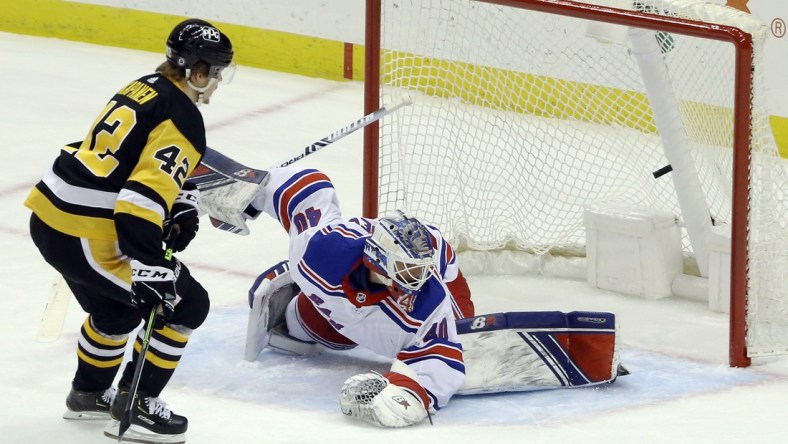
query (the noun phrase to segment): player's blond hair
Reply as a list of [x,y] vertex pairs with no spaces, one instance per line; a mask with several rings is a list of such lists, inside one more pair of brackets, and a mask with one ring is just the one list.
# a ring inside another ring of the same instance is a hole
[[[177,67],[168,61],[165,61],[157,67],[156,72],[161,74],[176,81],[180,81],[186,79],[186,72],[184,68]],[[210,67],[204,62],[198,62],[193,66],[192,71],[201,73],[207,75]]]

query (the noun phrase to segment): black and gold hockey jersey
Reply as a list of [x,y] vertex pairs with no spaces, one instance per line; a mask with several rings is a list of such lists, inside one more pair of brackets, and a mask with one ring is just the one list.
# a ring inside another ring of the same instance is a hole
[[108,241],[118,240],[121,252],[142,261],[161,256],[162,223],[187,177],[198,164],[206,150],[205,129],[202,116],[195,104],[174,82],[160,74],[152,74],[134,81],[115,94],[98,116],[84,140],[65,146],[43,178],[33,189],[25,202],[48,226],[75,237]]

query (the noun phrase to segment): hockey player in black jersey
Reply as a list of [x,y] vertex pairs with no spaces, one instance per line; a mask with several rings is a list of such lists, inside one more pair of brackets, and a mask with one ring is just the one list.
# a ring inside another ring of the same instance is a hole
[[188,423],[186,417],[173,413],[159,397],[176,368],[192,331],[202,324],[209,311],[209,295],[181,261],[164,259],[163,242],[178,233],[169,243],[175,252],[184,250],[197,233],[199,192],[186,180],[206,151],[205,125],[197,104],[208,103],[219,82],[231,80],[233,49],[228,37],[208,22],[191,18],[175,26],[166,42],[166,60],[152,73],[123,86],[100,112],[84,140],[64,146],[51,166],[26,199],[25,205],[31,209],[30,233],[43,258],[63,276],[78,302],[88,315],[80,331],[77,350],[77,368],[66,403],[65,419],[113,418],[104,430],[106,435],[117,437],[117,422],[126,404],[143,335],[137,335],[132,362],[127,363],[116,390],[112,385],[122,363],[128,336],[155,307],[159,308],[132,408],[131,426],[123,438],[140,442],[183,442]]

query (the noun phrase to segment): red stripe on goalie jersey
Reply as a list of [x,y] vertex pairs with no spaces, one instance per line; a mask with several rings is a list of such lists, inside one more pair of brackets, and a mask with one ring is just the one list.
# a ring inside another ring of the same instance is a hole
[[562,346],[572,360],[588,379],[592,382],[597,382],[609,380],[612,376],[612,363],[614,354],[615,342],[615,334],[591,334],[573,333],[571,334],[555,334],[554,337]]
[[319,313],[317,309],[302,291],[298,296],[296,304],[296,316],[299,323],[309,335],[312,339],[328,348],[336,350],[345,350],[354,348],[356,344],[337,331],[335,327],[331,325],[329,321]]
[[461,271],[459,271],[457,276],[453,281],[445,283],[451,294],[453,301],[452,306],[456,319],[472,317],[475,315],[475,309],[468,284]]
[[447,242],[445,240],[438,229],[432,226],[428,225],[429,232],[431,236],[432,244],[433,248],[438,252],[437,259],[438,267],[441,275],[444,275],[449,264],[453,264],[455,260],[455,254],[451,245]]
[[457,363],[464,366],[462,352],[460,349],[451,347],[444,344],[439,343],[413,351],[408,351],[404,350],[397,354],[397,359],[407,363],[411,361],[428,358],[438,358],[444,361]]
[[405,332],[414,333],[422,326],[424,322],[411,316],[394,300],[390,297],[386,297],[380,300],[379,305],[383,311],[383,312],[387,314],[389,318],[396,322]]
[[[284,228],[289,234],[292,223],[293,213],[298,206],[312,196],[315,192],[325,188],[333,188],[331,181],[324,173],[316,170],[304,170],[297,173],[274,192],[274,201],[276,204],[277,217]],[[319,202],[314,207],[320,208]]]
[[[468,284],[461,271],[457,268],[457,276],[451,281],[445,281],[452,297],[452,308],[455,318],[459,319],[474,316],[475,312],[474,304],[471,300],[471,293]],[[431,231],[433,247],[439,252],[438,257],[438,262],[439,270],[442,276],[446,276],[448,266],[455,266],[456,256],[451,245],[442,238],[437,231],[433,232]]]
[[403,374],[395,372],[389,372],[382,375],[392,384],[404,388],[415,395],[422,403],[425,409],[429,409],[431,399],[428,395],[426,390],[415,380]]

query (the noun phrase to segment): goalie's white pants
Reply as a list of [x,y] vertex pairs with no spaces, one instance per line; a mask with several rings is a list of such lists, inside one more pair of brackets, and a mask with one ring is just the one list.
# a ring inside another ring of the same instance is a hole
[[307,342],[313,342],[314,340],[306,331],[299,322],[299,318],[297,310],[298,301],[299,297],[297,296],[288,303],[285,315],[288,332],[291,336],[299,340]]

